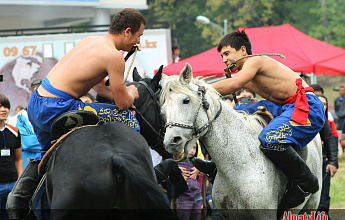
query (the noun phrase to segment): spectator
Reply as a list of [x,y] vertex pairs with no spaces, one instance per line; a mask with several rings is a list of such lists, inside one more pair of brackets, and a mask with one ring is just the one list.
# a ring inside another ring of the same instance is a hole
[[[17,115],[15,120],[13,126],[17,127],[21,135],[22,156],[24,163],[24,168],[27,166],[29,161],[36,157],[36,155],[40,153],[40,145],[35,134],[32,126],[28,118],[27,108],[22,109]],[[50,215],[49,206],[47,198],[45,191],[45,184],[43,184],[41,188],[38,192],[33,202],[32,208],[35,212],[36,216],[40,219],[46,219],[44,220],[50,219]],[[30,88],[29,95],[31,96],[35,89],[36,89],[40,86],[42,81],[41,79],[37,79],[32,82]]]
[[23,109],[24,109],[24,107],[20,105],[16,107],[15,111],[16,115]]
[[334,101],[334,108],[335,112],[339,119],[338,120],[337,129],[340,130],[342,129],[342,127],[345,117],[345,88],[344,86],[340,86],[339,89],[339,97],[337,97]]
[[92,94],[88,93],[87,93],[81,97],[80,96],[80,100],[84,103],[93,103],[95,99],[94,98]]
[[0,93],[0,130],[2,134],[0,140],[0,150],[1,148],[0,162],[0,219],[5,220],[9,219],[8,215],[6,211],[7,196],[11,191],[20,175],[22,174],[24,167],[22,156],[21,139],[20,133],[17,128],[10,125],[5,122],[9,114],[10,108],[10,102],[6,96]]
[[197,150],[197,142],[190,150],[188,155],[188,159],[186,161],[178,163],[178,165],[182,172],[182,174],[186,181],[188,186],[188,190],[180,195],[177,199],[177,214],[180,220],[199,220],[201,217],[202,202],[201,189],[200,184],[198,180],[198,176],[201,172],[195,168],[190,160],[198,155]]
[[[34,132],[31,124],[28,118],[27,112],[27,108],[23,109],[15,116],[15,120],[13,120],[9,121],[9,124],[18,128],[21,135],[22,155],[24,163],[24,168],[27,166],[29,157],[30,158],[35,158],[38,152],[39,154],[40,152],[40,145]],[[32,81],[29,93],[30,97],[32,93],[41,84],[42,80],[39,79],[39,80]]]
[[235,104],[232,97],[228,95],[227,96],[223,96],[222,99],[223,101],[229,104],[235,109],[236,109]]
[[323,95],[324,93],[324,89],[320,86],[322,85],[317,84],[313,84],[309,86],[312,87],[314,90],[314,94],[316,95],[320,94]]
[[[338,134],[333,120],[332,124],[327,118],[327,114],[325,114],[326,119],[325,124],[321,130],[320,129],[320,134],[322,141],[323,146],[322,150],[323,156],[323,170],[322,168],[323,180],[320,202],[319,204],[318,211],[324,212],[328,215],[329,214],[330,200],[330,196],[329,196],[331,180],[330,178],[334,176],[337,171],[338,165],[338,159],[337,155],[338,149],[337,142],[338,144]],[[328,109],[328,102],[327,98],[323,95],[317,95],[324,105],[325,113],[327,113]]]
[[251,90],[246,88],[243,88],[236,92],[236,94],[238,102],[239,105],[243,103],[253,103],[259,101],[255,98],[256,94],[256,93]]
[[24,109],[24,107],[20,105],[16,107],[15,111],[15,115],[11,117],[8,118],[7,121],[8,124],[15,126],[14,124],[16,123],[16,118],[18,117],[16,117],[19,112],[23,109]]
[[179,55],[180,53],[180,46],[176,45],[172,47],[172,57],[173,63],[178,63],[180,59]]
[[345,148],[345,124],[344,122],[342,128],[341,141],[340,141],[343,151]]

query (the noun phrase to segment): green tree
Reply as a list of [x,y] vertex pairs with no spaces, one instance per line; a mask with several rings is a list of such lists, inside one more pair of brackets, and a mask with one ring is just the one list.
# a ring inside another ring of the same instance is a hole
[[201,29],[196,26],[196,16],[198,16],[200,11],[204,8],[207,1],[205,0],[189,0],[185,1],[181,0],[148,0],[149,10],[142,12],[148,22],[152,22],[161,21],[169,22],[172,35],[172,39],[173,43],[180,45],[181,49],[180,57],[183,59],[188,57],[202,52],[210,48],[210,43],[201,38]]
[[289,23],[307,35],[340,47],[345,48],[345,27],[343,23],[345,20],[345,1],[343,0],[281,0],[179,0],[146,0],[150,8],[143,12],[148,22],[165,21],[169,22],[172,35],[173,42],[181,46],[180,58],[186,58],[212,48],[216,46],[222,36],[216,28],[210,25],[202,24],[196,21],[196,16],[201,15],[206,16],[213,22],[223,27],[223,20],[227,19],[227,26],[228,32],[235,30],[239,27],[247,28],[278,25]]

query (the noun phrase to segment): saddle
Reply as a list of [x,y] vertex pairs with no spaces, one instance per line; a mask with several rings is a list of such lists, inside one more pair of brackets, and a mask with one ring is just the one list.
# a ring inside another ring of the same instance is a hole
[[73,110],[60,115],[56,118],[52,124],[51,129],[51,136],[53,139],[52,143],[54,143],[52,147],[48,150],[42,159],[38,167],[38,173],[43,176],[46,171],[46,166],[51,156],[55,151],[61,144],[69,134],[81,128],[89,126],[98,126],[99,119],[97,115],[90,111],[80,110]]
[[263,127],[266,127],[269,123],[270,121],[274,119],[273,115],[263,106],[257,106],[258,110],[257,111],[253,113],[253,115],[257,115],[261,117],[261,118],[263,120],[259,121]]
[[50,134],[51,132],[51,137],[55,140],[59,139],[63,134],[65,134],[75,128],[80,127],[86,125],[93,125],[98,124],[99,120],[98,116],[91,111],[81,110],[73,110],[62,114],[56,118],[52,124]]

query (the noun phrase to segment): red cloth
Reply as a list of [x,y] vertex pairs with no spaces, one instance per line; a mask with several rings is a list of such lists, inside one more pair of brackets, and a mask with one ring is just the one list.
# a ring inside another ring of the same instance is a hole
[[339,136],[338,135],[337,128],[336,128],[334,120],[330,121],[329,119],[328,122],[332,131],[333,135],[333,136],[338,138]]
[[302,85],[302,80],[303,79],[299,78],[295,80],[297,87],[297,89],[296,94],[286,100],[283,104],[283,105],[287,104],[291,104],[295,102],[295,109],[292,114],[291,116],[291,120],[300,124],[305,125],[307,122],[308,117],[309,113],[309,106],[308,101],[306,96],[306,92],[314,92],[313,88],[312,87],[308,87],[304,88]]

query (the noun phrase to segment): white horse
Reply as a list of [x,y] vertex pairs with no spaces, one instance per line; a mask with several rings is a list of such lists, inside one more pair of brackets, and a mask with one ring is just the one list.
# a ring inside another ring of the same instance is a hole
[[[185,160],[191,147],[195,144],[198,138],[202,140],[216,165],[218,171],[214,183],[212,198],[225,219],[277,219],[277,208],[283,196],[288,179],[259,149],[260,143],[258,135],[262,128],[257,120],[249,120],[256,116],[247,116],[234,110],[231,105],[219,100],[219,94],[210,86],[204,82],[193,78],[191,67],[187,64],[178,76],[164,76],[162,82],[163,89],[160,98],[162,115],[167,123],[164,142],[166,150],[173,155],[176,161]],[[317,177],[320,185],[322,184],[322,157],[320,136],[318,135],[307,145],[308,155],[306,162],[311,170]],[[283,216],[286,220],[291,215],[296,215],[300,212],[304,214],[304,210],[314,211],[318,208],[321,190],[306,198],[305,202],[289,212],[285,212]]]

